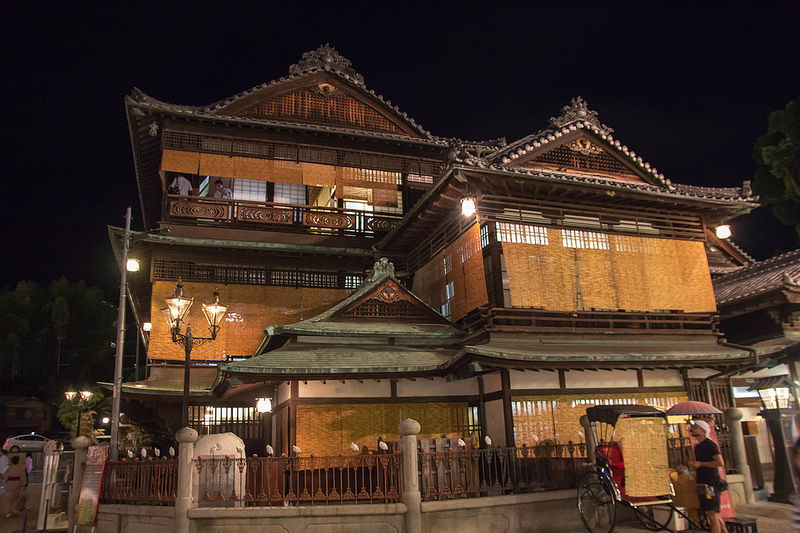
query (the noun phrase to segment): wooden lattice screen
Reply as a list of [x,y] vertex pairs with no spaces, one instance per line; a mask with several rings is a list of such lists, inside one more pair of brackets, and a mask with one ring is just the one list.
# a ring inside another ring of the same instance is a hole
[[594,153],[583,153],[571,149],[566,145],[562,145],[539,156],[524,166],[536,167],[538,162],[572,168],[581,169],[595,170],[609,173],[625,175],[631,177],[636,175],[629,168],[624,165],[617,159],[605,152],[599,149]]
[[286,117],[312,122],[352,126],[365,129],[389,132],[399,135],[408,135],[405,132],[376,110],[348,95],[340,94],[324,95],[304,88],[255,105],[243,111],[241,115],[264,117]]

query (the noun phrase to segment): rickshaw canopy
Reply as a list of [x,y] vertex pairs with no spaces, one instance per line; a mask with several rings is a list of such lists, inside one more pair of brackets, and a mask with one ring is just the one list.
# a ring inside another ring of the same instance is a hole
[[597,405],[599,406],[590,407],[586,409],[587,416],[590,422],[602,422],[615,426],[620,416],[635,417],[657,417],[666,418],[666,414],[662,411],[650,406],[642,405]]

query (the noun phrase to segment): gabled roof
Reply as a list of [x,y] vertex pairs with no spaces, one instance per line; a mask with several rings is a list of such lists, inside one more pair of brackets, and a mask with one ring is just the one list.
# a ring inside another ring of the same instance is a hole
[[[157,100],[137,89],[125,100],[128,107],[144,106],[153,109],[180,115],[226,118],[249,123],[276,124],[296,123],[307,129],[329,130],[333,129],[360,130],[366,133],[383,137],[402,137],[432,142],[434,137],[413,119],[372,90],[368,90],[361,75],[354,71],[350,62],[329,45],[325,44],[316,50],[304,53],[300,62],[291,66],[289,76],[261,84],[230,97],[205,106],[192,106],[171,104]],[[319,116],[314,119],[303,118],[292,113],[292,102],[281,101],[285,97],[299,94],[312,90],[328,104],[345,100],[362,115],[371,115],[373,127],[337,123]]]
[[756,297],[770,292],[781,291],[786,291],[800,294],[800,249],[742,267],[731,273],[717,277],[714,281],[715,296],[718,306]]

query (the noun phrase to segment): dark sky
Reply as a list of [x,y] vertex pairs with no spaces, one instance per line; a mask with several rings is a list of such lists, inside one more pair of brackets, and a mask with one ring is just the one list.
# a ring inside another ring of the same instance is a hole
[[[233,3],[190,2],[149,9],[145,3],[116,3],[113,11],[102,4],[5,2],[3,7],[0,129],[4,178],[0,287],[28,279],[45,284],[62,276],[99,285],[113,298],[118,281],[105,226],[122,225],[126,206],[133,206],[135,230],[142,225],[122,98],[136,86],[151,96],[171,103],[205,105],[284,75],[303,53],[329,41],[364,76],[366,84],[436,135],[476,140],[504,137],[511,141],[540,129],[574,97],[581,94],[615,136],[674,182],[711,186],[738,186],[753,175],[752,147],[756,138],[765,132],[767,115],[800,95],[800,2],[489,2],[484,10],[467,8],[468,3],[395,3],[365,2],[361,8],[348,9],[348,3]],[[767,211],[734,221],[734,240],[759,259],[798,246],[793,231],[776,225]]]

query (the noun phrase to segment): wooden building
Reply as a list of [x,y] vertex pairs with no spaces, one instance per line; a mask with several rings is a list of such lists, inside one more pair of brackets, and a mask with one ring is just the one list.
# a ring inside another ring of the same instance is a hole
[[[183,350],[173,343],[160,309],[180,278],[188,296],[208,300],[216,287],[229,310],[217,339],[193,350],[190,424],[202,432],[235,431],[257,453],[268,443],[284,453],[296,444],[305,453],[341,453],[353,442],[373,449],[379,439],[394,440],[400,419],[417,418],[425,436],[488,436],[498,445],[582,440],[578,418],[592,403],[645,403],[664,407],[686,398],[694,381],[748,363],[751,352],[725,343],[715,328],[716,307],[708,262],[723,268],[732,262],[710,230],[757,205],[748,187],[723,189],[673,184],[613,136],[581,98],[575,98],[546,128],[517,141],[468,142],[435,137],[366,86],[348,61],[327,45],[304,55],[287,76],[206,107],[162,103],[136,90],[126,103],[145,231],[135,233],[131,252],[144,266],[130,281],[137,323],[150,322],[147,380],[123,386],[123,411],[150,430],[168,437],[179,428]],[[270,398],[272,413],[257,413],[256,398]],[[112,241],[119,250],[121,229],[110,228]],[[198,308],[189,320],[204,324]]]

